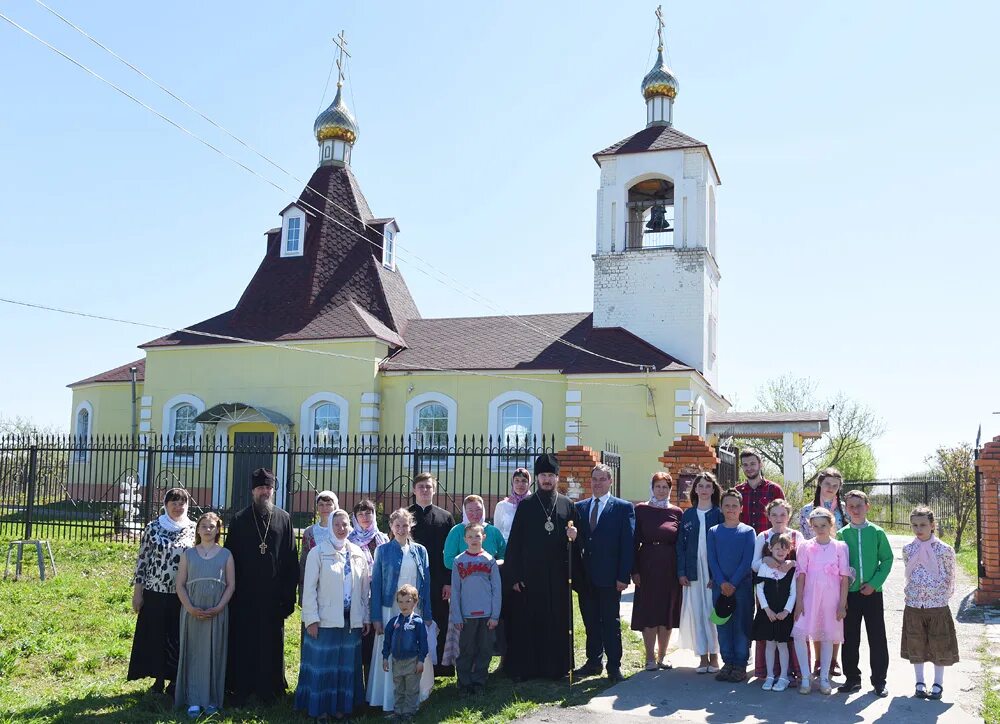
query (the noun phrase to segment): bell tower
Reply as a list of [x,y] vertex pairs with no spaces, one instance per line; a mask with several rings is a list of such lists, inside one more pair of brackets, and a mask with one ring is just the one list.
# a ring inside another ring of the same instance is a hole
[[717,379],[717,344],[719,267],[717,261],[716,224],[716,190],[721,182],[707,145],[673,127],[674,102],[680,85],[664,59],[662,11],[657,7],[658,54],[654,65],[642,80],[640,89],[646,104],[646,128],[593,155],[600,168],[600,187],[597,194],[597,234],[594,261],[594,327],[622,327],[697,370],[715,387]]

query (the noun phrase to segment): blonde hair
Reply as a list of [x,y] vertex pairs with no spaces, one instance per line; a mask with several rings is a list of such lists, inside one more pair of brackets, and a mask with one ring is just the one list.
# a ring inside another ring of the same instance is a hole
[[921,505],[914,508],[911,512],[909,517],[912,523],[912,518],[917,517],[926,517],[931,525],[934,525],[935,518],[933,510],[929,507],[925,505]]
[[419,601],[419,594],[417,589],[412,584],[403,584],[397,591],[395,597],[397,601],[401,596],[408,597],[415,603]]
[[771,510],[777,507],[781,507],[787,510],[790,516],[791,515],[792,509],[791,505],[785,500],[780,497],[769,502],[766,506],[765,511],[766,515],[770,514]]
[[471,531],[478,529],[480,532],[485,533],[485,526],[481,523],[468,523],[464,529],[466,535]]
[[482,497],[478,495],[474,494],[470,494],[464,498],[463,503],[463,508],[471,503],[478,503],[483,509],[485,514],[485,503]]

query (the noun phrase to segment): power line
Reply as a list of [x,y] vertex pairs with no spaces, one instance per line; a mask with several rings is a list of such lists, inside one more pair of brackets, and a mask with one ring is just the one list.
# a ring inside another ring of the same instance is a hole
[[[67,315],[163,331],[189,334],[229,342],[299,352],[382,365],[390,358],[372,358],[307,348],[294,345],[201,331],[189,328],[182,328],[91,313],[9,298],[0,297],[0,303]],[[398,361],[394,364],[416,371],[428,371],[518,381],[565,385],[568,381],[498,374],[469,370],[464,370],[403,363]],[[599,386],[623,388],[628,387],[647,387],[643,384],[633,383],[621,384],[579,381],[573,385]]]
[[[324,193],[314,188],[249,143],[238,136],[143,71],[41,0],[34,0],[37,4],[119,61],[222,132],[272,166],[327,201],[336,208],[363,225],[365,221],[331,199]],[[586,354],[628,367],[643,369],[646,365],[628,362],[600,354],[553,335],[523,319],[506,313],[496,303],[442,271],[404,246],[397,243],[395,249],[404,251],[403,258],[408,261],[416,260],[453,284],[448,284],[415,265],[414,268],[447,287],[485,306],[528,329]],[[0,13],[0,17],[52,50],[172,125],[286,194],[293,195],[290,191],[276,184],[125,91],[39,37]],[[376,249],[377,244],[363,234],[335,219],[324,211],[300,199],[299,203],[307,206],[361,238]],[[353,86],[349,79],[353,104]],[[350,66],[348,61],[347,68],[349,74]]]

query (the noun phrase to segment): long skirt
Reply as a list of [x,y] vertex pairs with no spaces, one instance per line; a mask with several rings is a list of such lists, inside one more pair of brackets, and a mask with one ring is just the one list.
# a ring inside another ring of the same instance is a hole
[[180,601],[175,593],[161,593],[143,589],[143,604],[138,614],[127,676],[128,681],[149,677],[174,681],[177,675],[179,645]]
[[350,715],[356,707],[364,702],[364,692],[362,680],[361,629],[342,628],[319,628],[317,637],[313,638],[307,634],[303,636],[299,677],[294,699],[294,707],[314,718],[326,715]]

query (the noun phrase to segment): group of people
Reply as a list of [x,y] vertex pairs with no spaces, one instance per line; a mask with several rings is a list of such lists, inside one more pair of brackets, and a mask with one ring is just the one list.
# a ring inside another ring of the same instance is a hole
[[[893,554],[885,531],[867,519],[869,499],[862,490],[842,493],[843,477],[834,467],[820,472],[813,502],[801,510],[799,531],[788,527],[793,512],[780,486],[763,478],[761,457],[749,450],[740,455],[746,482],[724,492],[710,472],[701,472],[693,479],[687,511],[670,504],[671,478],[666,472],[653,475],[650,501],[635,506],[634,565],[632,579],[636,586],[632,628],[643,631],[648,669],[671,668],[665,657],[672,628],[680,628],[681,645],[699,655],[698,674],[714,674],[717,681],[740,682],[747,680],[751,641],[757,641],[753,673],[767,692],[797,687],[800,694],[809,694],[815,684],[823,695],[833,693],[833,676],[845,676],[837,691],[851,694],[863,688],[859,663],[861,628],[864,623],[870,651],[870,680],[874,694],[884,698],[889,660],[882,589],[892,566]],[[935,536],[934,512],[922,505],[911,512],[910,520],[915,539],[903,548],[905,578],[901,657],[913,663],[916,698],[941,699],[944,669],[960,659],[949,601],[955,586],[955,558],[953,549]],[[934,665],[933,683],[925,678],[925,663]],[[624,542],[618,551],[623,562],[628,556]]]
[[[576,503],[558,491],[559,461],[554,454],[539,455],[532,473],[521,467],[512,474],[510,494],[497,504],[491,525],[481,496],[465,497],[461,523],[435,504],[436,480],[427,472],[413,479],[413,505],[390,512],[388,535],[378,529],[374,502],[361,499],[348,514],[330,490],[316,495],[317,522],[304,530],[299,555],[289,515],[273,504],[274,475],[264,468],[252,472],[252,503],[232,519],[222,548],[223,522],[214,512],[189,520],[187,491],[175,487],[166,493],[163,513],[143,531],[133,585],[133,607],[138,615],[128,678],[154,678],[153,690],[166,693],[192,717],[244,704],[251,694],[266,705],[285,693],[284,622],[295,610],[296,592],[301,608],[301,659],[293,706],[316,719],[348,717],[366,704],[410,719],[432,689],[435,677],[456,674],[460,694],[474,694],[485,686],[492,656],[500,656],[503,673],[515,680],[606,674],[613,683],[622,680],[621,594],[632,582],[636,586],[631,627],[643,634],[647,670],[672,668],[666,657],[672,629],[680,628],[680,643],[701,657],[696,671],[732,683],[746,680],[751,640],[758,641],[754,671],[766,690],[781,691],[793,686],[808,695],[815,679],[821,693],[831,693],[838,657],[843,661],[842,693],[860,690],[859,652],[861,623],[865,623],[871,652],[871,684],[884,697],[888,659],[881,588],[893,562],[885,531],[867,520],[868,500],[861,490],[841,495],[842,477],[831,467],[820,474],[813,503],[800,514],[800,531],[789,528],[792,512],[779,485],[762,478],[760,456],[746,451],[740,458],[747,482],[724,492],[709,471],[695,476],[685,511],[671,502],[673,479],[665,471],[652,476],[650,500],[636,505],[611,495],[612,470],[599,463],[591,473],[591,496]],[[954,551],[934,536],[934,513],[916,508],[910,518],[916,539],[904,549],[906,581],[902,655],[914,664],[917,697],[942,698],[944,667],[959,661],[948,600],[954,588]],[[575,591],[586,632],[586,661],[574,670],[571,591]],[[924,663],[934,664],[934,684],[925,684]]]

